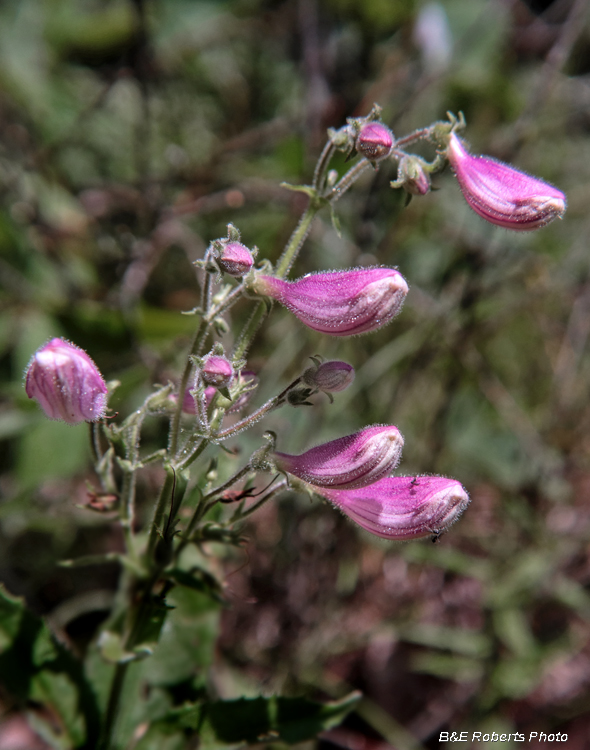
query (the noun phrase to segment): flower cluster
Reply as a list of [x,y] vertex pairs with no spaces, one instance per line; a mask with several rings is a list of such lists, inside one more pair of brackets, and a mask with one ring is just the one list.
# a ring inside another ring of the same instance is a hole
[[277,468],[305,482],[311,490],[329,500],[346,515],[366,530],[378,536],[393,540],[406,540],[428,536],[437,537],[454,523],[469,504],[468,494],[458,481],[444,477],[436,476],[390,477],[399,462],[404,440],[395,426],[372,426],[355,434],[317,446],[300,455],[292,455],[276,452],[273,457]]
[[[429,194],[433,174],[449,163],[468,205],[488,222],[514,230],[533,230],[563,216],[566,208],[566,196],[555,187],[489,157],[471,155],[458,133],[465,125],[461,115],[397,139],[381,118],[381,110],[376,106],[367,117],[349,119],[343,128],[329,131],[329,140],[318,162],[312,185],[295,188],[309,195],[309,205],[274,269],[267,260],[256,268],[257,249],[242,244],[238,229],[229,224],[227,237],[213,241],[198,265],[204,272],[201,306],[193,311],[201,320],[178,387],[170,384],[148,398],[141,410],[128,417],[136,432],[104,428],[106,440],[139,433],[141,421],[147,414],[171,413],[166,463],[175,470],[186,469],[210,443],[218,443],[250,427],[269,412],[285,405],[310,405],[310,398],[323,392],[330,398],[353,384],[355,370],[346,362],[313,357],[314,365],[304,370],[288,387],[251,413],[228,421],[224,417],[246,410],[259,378],[246,368],[246,355],[255,332],[276,300],[309,329],[338,338],[369,333],[387,325],[401,311],[409,286],[397,268],[377,267],[325,271],[293,279],[286,278],[315,216],[324,205],[333,204],[367,167],[379,168],[388,158],[397,162],[397,178],[391,185],[405,190],[409,197]],[[363,528],[387,539],[407,539],[442,533],[461,513],[469,502],[467,493],[456,480],[434,476],[394,477],[404,442],[397,426],[374,425],[295,455],[264,448],[255,452],[246,466],[224,487],[231,486],[249,471],[272,470],[285,474],[292,483],[300,482],[335,505]],[[36,351],[26,372],[25,389],[50,418],[73,424],[104,420],[107,406],[107,386],[95,364],[81,348],[56,337]],[[258,306],[236,338],[233,354],[226,356],[222,343],[214,343],[207,355],[204,348],[211,335],[228,333],[229,327],[224,315],[238,299],[254,297]],[[343,177],[328,167],[335,150],[359,159]],[[432,162],[406,149],[420,139],[437,148]],[[181,428],[181,422],[192,418],[193,430]],[[128,455],[137,455],[137,444],[126,448]],[[171,502],[173,517],[179,507]],[[172,516],[166,528],[175,528]]]

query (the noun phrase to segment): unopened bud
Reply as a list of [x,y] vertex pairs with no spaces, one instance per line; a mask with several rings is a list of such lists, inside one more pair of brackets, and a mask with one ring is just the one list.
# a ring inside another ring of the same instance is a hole
[[230,242],[224,245],[217,258],[217,262],[220,269],[229,275],[235,277],[242,277],[253,267],[253,256],[251,252],[246,246],[239,242]]
[[233,369],[231,363],[225,357],[213,355],[209,355],[203,362],[200,372],[204,383],[209,386],[213,386],[216,388],[224,388],[228,386],[233,376]]
[[353,489],[369,485],[390,474],[398,464],[403,446],[403,438],[395,426],[377,425],[365,428],[359,432],[315,447],[300,455],[292,455],[276,452],[274,457],[277,468],[315,486]]
[[361,128],[356,140],[355,145],[357,152],[372,162],[378,162],[388,157],[392,150],[394,138],[390,129],[381,122],[366,122]]
[[[243,370],[238,375],[234,375],[231,381],[232,388],[238,382],[242,385],[247,385],[248,389],[241,393],[234,403],[227,409],[227,413],[233,413],[241,411],[249,402],[258,383],[258,377],[253,371]],[[190,389],[186,389],[183,400],[182,411],[188,414],[196,415],[196,408],[194,399]],[[213,386],[209,386],[204,389],[205,406],[208,408],[217,392],[217,388]]]
[[33,356],[27,368],[25,379],[26,394],[37,401],[48,417],[71,424],[96,421],[104,417],[107,403],[107,388],[104,380],[98,369],[86,352],[73,344],[62,339],[54,338],[38,350]]
[[440,534],[456,521],[469,504],[469,497],[459,482],[444,477],[430,476],[405,477],[388,477],[360,489],[318,489],[318,493],[329,500],[346,515],[366,530],[378,536],[392,540],[408,540]]
[[531,230],[544,226],[556,218],[561,218],[566,210],[566,195],[551,185],[489,157],[472,155],[467,152],[461,140],[452,132],[449,140],[447,155],[467,203],[477,213],[491,223],[514,230]]
[[406,155],[401,158],[398,167],[398,173],[396,183],[391,183],[392,187],[403,187],[406,191],[412,195],[425,195],[431,190],[431,182],[430,177],[424,168],[422,161],[419,157]]
[[397,270],[386,268],[369,268],[311,274],[292,282],[268,276],[258,276],[253,285],[253,290],[280,302],[306,325],[314,330],[335,336],[349,336],[376,330],[390,322],[400,310],[408,290],[407,283]]
[[353,382],[355,375],[354,369],[350,364],[340,361],[328,361],[320,364],[316,367],[311,367],[304,372],[302,378],[307,385],[320,391],[327,393],[334,393],[343,391]]

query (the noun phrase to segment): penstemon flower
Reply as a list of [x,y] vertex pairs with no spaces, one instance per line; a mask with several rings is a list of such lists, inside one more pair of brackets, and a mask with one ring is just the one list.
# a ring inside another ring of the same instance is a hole
[[566,210],[566,196],[556,188],[545,182],[489,157],[472,155],[467,152],[463,143],[455,133],[451,133],[447,150],[447,156],[456,176],[466,201],[474,211],[491,223],[514,230],[532,230],[544,226],[556,218],[561,218]]
[[310,484],[323,487],[353,488],[364,487],[392,473],[399,462],[403,446],[403,438],[395,426],[376,425],[365,428],[359,432],[315,447],[300,455],[292,455],[278,452],[274,452],[274,460],[277,468],[293,475]]
[[376,330],[389,323],[400,310],[409,288],[399,271],[390,268],[370,268],[312,274],[291,282],[269,276],[259,275],[253,283],[253,291],[279,301],[306,325],[314,330],[336,336],[350,336]]
[[37,401],[48,417],[71,424],[77,424],[85,421],[94,422],[104,417],[107,403],[107,387],[103,378],[98,369],[86,352],[69,342],[59,338],[54,338],[38,350],[33,356],[28,366],[25,377],[25,387],[27,395]]
[[399,477],[388,477],[359,489],[344,489],[318,488],[317,493],[329,500],[346,515],[366,530],[378,536],[392,540],[408,540],[440,534],[456,521],[469,504],[469,497],[459,481],[439,476],[403,476]]

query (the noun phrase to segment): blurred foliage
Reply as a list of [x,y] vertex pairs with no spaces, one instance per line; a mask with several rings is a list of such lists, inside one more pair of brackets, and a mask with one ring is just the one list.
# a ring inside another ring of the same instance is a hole
[[[429,4],[415,0],[210,0],[6,0],[0,7],[0,575],[12,594],[25,597],[33,616],[12,595],[1,594],[10,631],[0,630],[0,677],[0,749],[24,711],[35,730],[57,747],[94,746],[85,734],[105,700],[100,688],[91,702],[84,678],[71,665],[71,653],[84,658],[93,685],[107,685],[114,667],[102,661],[94,638],[112,604],[119,570],[115,563],[81,569],[58,567],[60,559],[120,552],[123,542],[113,517],[83,509],[96,482],[90,469],[85,430],[48,422],[23,393],[21,375],[34,350],[52,336],[65,336],[89,352],[107,378],[122,382],[111,404],[123,417],[138,406],[154,384],[176,379],[196,319],[180,314],[198,304],[199,278],[192,264],[232,221],[261,256],[275,261],[305,205],[300,195],[279,188],[280,181],[307,183],[328,128],[368,111],[375,100],[398,137],[444,116],[445,110],[464,110],[471,146],[556,183],[570,198],[566,219],[532,234],[515,234],[488,225],[468,210],[450,172],[436,177],[437,190],[404,208],[404,197],[387,186],[396,175],[393,163],[368,176],[336,205],[343,235],[339,239],[327,214],[319,216],[293,273],[380,263],[397,265],[412,286],[403,314],[377,334],[351,340],[329,339],[302,328],[286,311],[277,308],[259,336],[248,365],[262,377],[255,406],[291,382],[314,353],[349,361],[357,370],[356,382],[331,405],[320,397],[312,408],[283,410],[234,442],[244,456],[259,445],[262,429],[276,430],[280,449],[294,452],[374,422],[397,424],[406,439],[401,471],[442,473],[461,479],[473,497],[465,517],[437,544],[387,545],[356,530],[329,507],[286,495],[253,516],[246,549],[213,548],[221,563],[194,554],[203,589],[178,586],[154,657],[134,663],[128,689],[142,695],[121,730],[141,748],[181,748],[199,720],[183,707],[208,691],[220,700],[254,698],[262,718],[251,732],[275,731],[271,738],[300,741],[266,718],[278,716],[271,695],[339,698],[355,688],[365,695],[340,729],[327,720],[320,747],[437,748],[439,731],[567,732],[571,750],[590,744],[587,704],[590,693],[590,257],[588,253],[590,9],[586,0],[523,4],[520,0],[447,0],[423,40],[416,32]],[[140,522],[145,525],[162,477],[157,466],[146,471],[139,488]],[[166,423],[155,418],[145,425],[143,451],[154,451],[165,441]],[[210,596],[205,573],[223,581],[224,608]],[[237,462],[224,454],[216,470],[223,481]],[[250,311],[247,302],[231,310],[235,325]],[[28,701],[19,678],[36,682]],[[43,615],[66,648],[55,641],[38,615]],[[14,652],[17,630],[26,650]]]

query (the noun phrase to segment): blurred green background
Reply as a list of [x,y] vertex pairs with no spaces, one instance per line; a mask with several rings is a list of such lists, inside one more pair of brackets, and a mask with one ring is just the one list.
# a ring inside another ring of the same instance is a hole
[[[220,570],[229,604],[221,613],[221,631],[208,679],[221,697],[319,690],[336,697],[355,686],[366,695],[357,712],[319,741],[319,747],[437,749],[440,731],[567,732],[569,750],[590,747],[590,359],[588,345],[590,330],[590,8],[587,0],[557,0],[540,16],[519,0],[453,0],[433,4],[414,0],[133,0],[4,0],[0,8],[0,578],[82,654],[112,599],[118,569],[60,570],[59,559],[122,548],[120,533],[111,519],[82,509],[92,477],[85,425],[74,428],[48,421],[24,393],[21,376],[33,351],[52,336],[64,336],[88,351],[107,378],[122,381],[112,406],[125,417],[156,384],[176,379],[196,319],[179,314],[198,304],[198,279],[192,263],[231,221],[271,262],[277,258],[306,203],[278,183],[308,183],[327,129],[378,104],[397,137],[462,109],[468,122],[466,137],[474,152],[492,155],[558,185],[569,197],[566,218],[534,233],[513,233],[488,225],[468,209],[450,171],[435,177],[435,191],[403,208],[404,196],[387,186],[396,176],[393,162],[368,175],[336,205],[343,237],[321,213],[294,269],[295,276],[315,270],[376,264],[397,265],[412,287],[401,316],[379,333],[351,340],[330,339],[305,329],[279,307],[261,331],[248,363],[262,378],[255,406],[285,386],[316,355],[347,360],[357,369],[355,384],[331,405],[321,397],[312,408],[283,409],[234,444],[247,456],[268,427],[279,433],[279,448],[292,453],[375,422],[397,424],[406,440],[401,473],[442,473],[462,480],[473,500],[463,519],[438,543],[387,544],[359,531],[325,504],[287,495],[253,516],[246,550],[228,557]],[[158,467],[146,471],[138,490],[146,518],[161,478]],[[163,446],[165,420],[146,422],[144,450]],[[11,721],[17,707],[0,685],[0,720]],[[250,308],[246,302],[231,312],[236,325]]]

